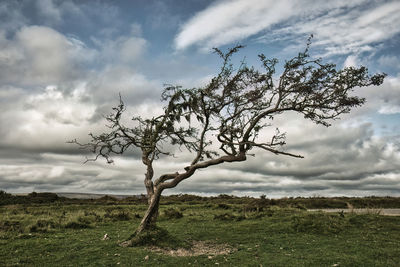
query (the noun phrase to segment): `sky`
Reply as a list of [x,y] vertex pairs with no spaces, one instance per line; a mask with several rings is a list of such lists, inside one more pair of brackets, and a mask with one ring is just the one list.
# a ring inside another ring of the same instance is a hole
[[[88,132],[99,133],[107,130],[104,118],[118,102],[120,92],[127,106],[126,116],[141,115],[149,118],[161,111],[160,95],[166,83],[190,88],[203,86],[217,73],[221,62],[212,51],[213,46],[224,50],[239,44],[245,45],[234,58],[233,63],[245,59],[249,66],[261,67],[256,55],[262,53],[271,58],[277,58],[281,64],[304,49],[308,36],[314,34],[310,54],[337,65],[338,69],[350,66],[366,65],[371,73],[384,72],[388,75],[381,86],[355,89],[354,94],[366,98],[366,104],[343,116],[330,127],[316,125],[296,114],[289,113],[274,119],[274,125],[287,135],[286,151],[303,155],[305,159],[291,158],[258,150],[244,162],[215,166],[200,171],[165,194],[186,193],[204,195],[232,194],[242,196],[293,197],[300,196],[400,196],[400,1],[346,0],[321,1],[317,0],[215,0],[112,0],[108,1],[92,0],[0,0],[0,189],[12,193],[33,192],[77,192],[82,193],[137,194],[146,193],[143,183],[145,169],[137,151],[130,151],[121,157],[114,157],[114,164],[108,164],[103,160],[85,163],[85,159],[91,155],[66,141],[76,139],[82,142],[89,141]],[[189,155],[183,152],[175,158],[162,158],[155,163],[156,176],[165,172],[180,171],[188,164]]]

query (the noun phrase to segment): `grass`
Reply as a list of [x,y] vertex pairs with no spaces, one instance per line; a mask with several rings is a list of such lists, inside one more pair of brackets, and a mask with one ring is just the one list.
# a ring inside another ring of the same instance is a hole
[[[129,247],[119,247],[119,243],[129,238],[139,223],[146,206],[142,204],[89,205],[38,204],[29,206],[13,205],[0,207],[0,266],[158,266],[324,266],[397,266],[400,261],[400,217],[388,217],[375,214],[339,214],[311,213],[298,208],[281,208],[273,206],[261,209],[248,209],[245,204],[228,202],[224,205],[203,203],[196,204],[174,203],[161,205],[158,225],[162,234],[157,244],[165,248],[190,245],[193,241],[204,241],[216,244],[224,244],[235,249],[231,253],[223,255],[203,255],[188,257],[175,257],[150,251],[145,246]],[[106,233],[111,239],[101,240]]]

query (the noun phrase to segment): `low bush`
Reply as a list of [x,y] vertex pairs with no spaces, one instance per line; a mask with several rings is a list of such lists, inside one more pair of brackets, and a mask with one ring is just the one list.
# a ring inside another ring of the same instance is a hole
[[23,232],[23,229],[20,222],[18,221],[11,220],[6,220],[1,222],[0,223],[0,231],[9,232]]
[[230,213],[224,213],[222,214],[214,215],[213,219],[215,220],[228,221],[240,221],[244,219],[245,219],[245,217],[240,215],[241,216],[237,216]]
[[50,220],[39,219],[41,220],[37,220],[36,223],[33,224],[28,227],[29,232],[33,233],[34,232],[47,232],[51,230],[56,228],[56,224],[54,221]]
[[114,221],[125,221],[130,220],[131,216],[130,218],[129,212],[122,210],[110,210],[108,209],[104,215],[104,218],[106,218],[110,219]]
[[88,224],[84,222],[71,221],[67,223],[64,226],[64,228],[71,229],[83,229],[92,227]]
[[118,199],[114,197],[107,195],[104,196],[97,199],[96,198],[96,202],[105,203],[113,203],[118,202]]
[[252,203],[245,205],[243,208],[243,212],[247,213],[248,212],[262,212],[264,209],[264,207],[258,203]]
[[183,214],[178,210],[173,208],[169,208],[165,210],[164,211],[164,216],[169,219],[178,219],[183,217]]
[[307,209],[303,204],[297,203],[295,203],[290,207],[302,210],[307,210]]
[[103,220],[101,216],[94,212],[84,211],[84,215],[89,221],[94,222],[101,222]]
[[347,225],[347,220],[343,217],[339,215],[335,214],[313,213],[307,214],[301,214],[293,216],[292,221],[292,226],[294,231],[299,232],[319,234],[327,234],[332,233],[336,234],[346,229]]
[[217,206],[218,209],[225,209],[226,210],[231,208],[231,206],[227,204],[223,203],[219,203]]

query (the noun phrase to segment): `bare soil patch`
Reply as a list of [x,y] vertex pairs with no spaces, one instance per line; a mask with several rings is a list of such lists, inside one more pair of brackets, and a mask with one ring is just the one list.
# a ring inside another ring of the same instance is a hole
[[157,247],[153,246],[148,248],[150,251],[176,257],[189,256],[210,255],[208,256],[225,255],[237,251],[237,249],[233,248],[226,244],[218,244],[207,241],[194,241],[191,248],[187,249],[186,248],[170,249]]
[[333,212],[342,212],[347,213],[366,214],[371,214],[389,216],[400,216],[400,209],[392,208],[393,209],[386,208],[380,209],[374,208],[368,209],[370,208],[352,209],[343,209],[333,208],[331,209],[308,209],[308,211],[314,211]]

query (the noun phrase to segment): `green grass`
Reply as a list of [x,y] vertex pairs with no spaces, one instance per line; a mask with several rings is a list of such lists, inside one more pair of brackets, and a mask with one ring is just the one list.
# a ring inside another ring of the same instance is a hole
[[[163,233],[167,238],[162,240],[162,247],[174,247],[178,244],[188,245],[193,241],[206,241],[217,244],[225,244],[237,250],[229,254],[213,256],[205,255],[186,257],[174,257],[149,251],[146,247],[119,247],[119,243],[129,238],[136,228],[145,209],[145,205],[75,205],[47,204],[31,206],[13,205],[0,207],[0,266],[190,266],[353,266],[397,266],[400,261],[400,217],[388,217],[371,214],[366,215],[310,213],[304,210],[273,207],[265,208],[261,211],[246,211],[244,204],[230,203],[226,205],[206,204],[175,204],[161,205],[158,226],[167,231]],[[106,233],[111,237],[107,240],[101,240]],[[180,212],[183,216],[171,216]],[[169,242],[168,236],[173,236]]]

